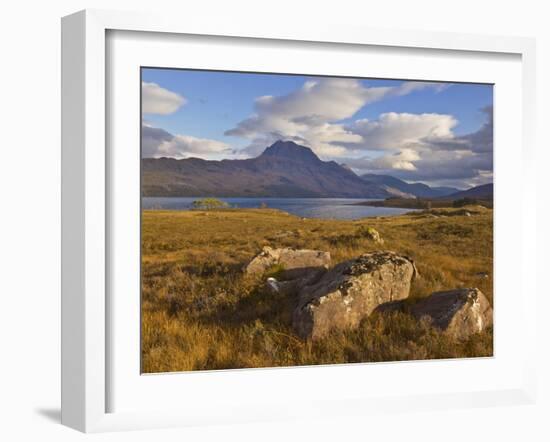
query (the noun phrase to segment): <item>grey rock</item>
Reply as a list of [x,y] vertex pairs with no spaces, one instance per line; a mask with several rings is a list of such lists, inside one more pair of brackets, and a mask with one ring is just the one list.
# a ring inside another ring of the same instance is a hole
[[274,266],[279,265],[283,269],[280,273],[279,278],[283,280],[289,280],[307,277],[314,273],[324,273],[329,266],[331,260],[329,252],[315,250],[284,248],[273,248],[266,246],[262,250],[245,268],[245,272],[250,275],[260,275],[264,273]]
[[485,295],[478,288],[466,288],[434,293],[428,297],[421,300],[411,307],[411,313],[418,319],[425,317],[429,319],[434,326],[440,329],[446,334],[460,340],[466,339],[473,334],[480,332],[493,323],[493,311]]
[[493,324],[493,312],[489,302],[483,293],[478,288],[464,288],[447,291],[436,292],[427,297],[408,305],[401,301],[381,305],[376,311],[385,312],[399,310],[411,314],[418,320],[426,319],[434,326],[447,335],[459,340],[464,340],[474,334],[482,331]]
[[293,326],[298,335],[304,338],[317,339],[325,335],[332,329],[347,329],[357,327],[362,319],[368,316],[377,307],[383,303],[408,298],[411,282],[417,273],[414,263],[410,258],[388,251],[379,251],[364,254],[355,259],[341,263],[326,273],[315,283],[304,287],[300,292],[298,305],[293,314]]

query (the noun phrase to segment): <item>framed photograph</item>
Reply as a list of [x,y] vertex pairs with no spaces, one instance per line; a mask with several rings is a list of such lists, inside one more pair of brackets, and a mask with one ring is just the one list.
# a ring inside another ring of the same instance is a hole
[[534,196],[526,191],[533,179],[534,43],[531,39],[313,26],[299,28],[199,22],[183,26],[175,18],[102,11],[85,11],[63,18],[62,305],[62,423],[85,432],[345,415],[367,415],[374,411],[453,408],[533,402],[535,391]]

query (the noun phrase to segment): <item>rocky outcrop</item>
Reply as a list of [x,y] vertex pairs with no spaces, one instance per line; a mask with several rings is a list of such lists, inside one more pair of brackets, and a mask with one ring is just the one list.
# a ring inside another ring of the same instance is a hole
[[316,339],[326,335],[331,329],[347,329],[356,327],[362,319],[366,317],[380,304],[401,299],[408,297],[411,283],[417,272],[414,263],[410,258],[387,251],[380,251],[364,254],[355,259],[341,263],[323,275],[319,281],[302,289],[299,296],[298,305],[293,314],[293,325],[298,335],[304,338]]
[[378,251],[364,254],[354,259],[343,262],[328,270],[331,258],[328,252],[314,250],[265,247],[245,268],[246,274],[261,276],[275,269],[276,273],[265,281],[268,292],[297,297],[297,305],[292,316],[293,327],[298,335],[305,339],[318,339],[335,329],[343,330],[357,327],[360,321],[375,311],[379,312],[400,311],[410,314],[418,320],[427,320],[433,326],[454,339],[463,340],[491,325],[493,320],[493,313],[489,302],[483,293],[476,288],[458,289],[434,293],[418,300],[407,300],[412,281],[417,275],[416,266],[410,258],[390,251]]
[[447,291],[436,292],[414,303],[408,304],[399,301],[381,305],[376,311],[385,312],[397,310],[412,314],[417,320],[426,319],[434,326],[447,335],[459,340],[464,340],[474,334],[482,331],[493,323],[493,312],[489,302],[483,293],[478,288],[464,288]]
[[245,272],[250,275],[261,275],[268,271],[276,266],[280,266],[280,271],[278,272],[277,279],[286,280],[290,280],[308,277],[313,273],[324,273],[330,264],[331,258],[329,252],[315,250],[284,248],[273,248],[266,246],[262,250],[245,268]]

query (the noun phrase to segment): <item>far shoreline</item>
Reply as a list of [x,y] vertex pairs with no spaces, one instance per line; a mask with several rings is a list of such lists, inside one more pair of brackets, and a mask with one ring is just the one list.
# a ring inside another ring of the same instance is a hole
[[358,219],[401,215],[412,210],[406,208],[372,207],[357,205],[368,200],[357,198],[290,198],[268,197],[264,198],[252,197],[222,197],[218,198],[210,197],[203,198],[185,197],[143,197],[141,201],[141,211],[154,210],[172,210],[189,211],[199,209],[214,210],[218,211],[260,209],[273,209],[303,218],[336,219]]
[[376,207],[395,208],[422,210],[429,210],[433,208],[458,208],[466,206],[477,205],[492,209],[493,207],[493,199],[471,199],[467,198],[457,199],[434,199],[412,198],[393,198],[377,200],[372,200],[354,203],[353,205]]

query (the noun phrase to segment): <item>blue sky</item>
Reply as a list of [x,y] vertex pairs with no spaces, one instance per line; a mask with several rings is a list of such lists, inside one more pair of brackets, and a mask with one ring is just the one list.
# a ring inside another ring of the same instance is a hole
[[323,159],[348,164],[358,172],[387,173],[411,181],[468,186],[492,181],[492,113],[493,91],[492,85],[451,83],[437,83],[371,79],[336,79],[327,77],[142,68],[143,121],[147,130],[157,130],[144,143],[143,156],[203,157],[207,159],[244,158],[256,155],[278,138],[291,139],[310,147]]

